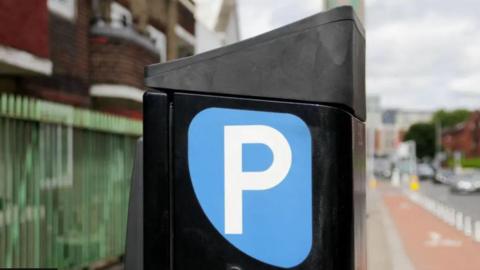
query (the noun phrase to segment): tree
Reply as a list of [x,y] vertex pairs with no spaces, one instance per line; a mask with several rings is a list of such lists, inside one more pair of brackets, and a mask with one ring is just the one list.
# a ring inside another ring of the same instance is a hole
[[412,125],[407,132],[404,137],[404,141],[413,140],[416,144],[416,154],[418,158],[422,158],[426,157],[433,158],[435,153],[435,125],[431,123],[418,123]]
[[442,128],[447,128],[452,127],[459,123],[466,121],[470,116],[471,112],[465,109],[458,109],[456,110],[450,111],[440,110],[434,113],[432,120],[433,123],[440,123]]

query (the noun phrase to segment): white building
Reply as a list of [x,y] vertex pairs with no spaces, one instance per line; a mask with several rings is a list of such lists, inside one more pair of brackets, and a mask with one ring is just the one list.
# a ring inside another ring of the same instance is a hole
[[199,53],[211,50],[220,47],[234,43],[240,40],[239,24],[236,0],[221,0],[217,13],[216,20],[213,24],[205,20],[197,19],[196,24],[196,40],[195,53]]
[[380,103],[380,98],[377,96],[367,96],[367,139],[370,146],[370,150],[376,155],[389,155],[396,151],[403,139],[403,137],[412,124],[431,121],[433,114],[431,111],[418,111],[394,109],[382,109]]
[[382,122],[382,110],[380,102],[380,97],[375,95],[369,95],[366,102],[367,104],[367,126],[369,126],[373,128],[381,126]]

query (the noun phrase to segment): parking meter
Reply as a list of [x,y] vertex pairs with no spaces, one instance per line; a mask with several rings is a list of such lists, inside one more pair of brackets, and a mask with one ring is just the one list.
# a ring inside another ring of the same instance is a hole
[[365,252],[365,60],[364,30],[350,7],[341,7],[297,22],[256,37],[212,51],[167,63],[148,66],[145,72],[145,84],[149,90],[144,97],[143,186],[143,269],[232,269],[323,269],[366,269]]

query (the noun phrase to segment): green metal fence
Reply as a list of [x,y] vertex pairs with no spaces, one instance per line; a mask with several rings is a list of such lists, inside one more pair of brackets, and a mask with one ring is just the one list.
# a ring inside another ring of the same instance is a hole
[[54,267],[65,269],[84,267],[96,261],[121,255],[124,249],[130,178],[133,161],[135,142],[142,130],[142,122],[76,108],[59,104],[4,94],[0,98],[0,267]]

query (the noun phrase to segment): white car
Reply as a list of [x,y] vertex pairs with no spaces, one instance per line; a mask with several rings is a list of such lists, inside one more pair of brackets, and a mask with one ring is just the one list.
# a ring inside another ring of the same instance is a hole
[[459,174],[454,176],[451,183],[451,191],[457,193],[463,193],[465,194],[480,191],[480,174],[472,172],[468,172],[468,173]]

